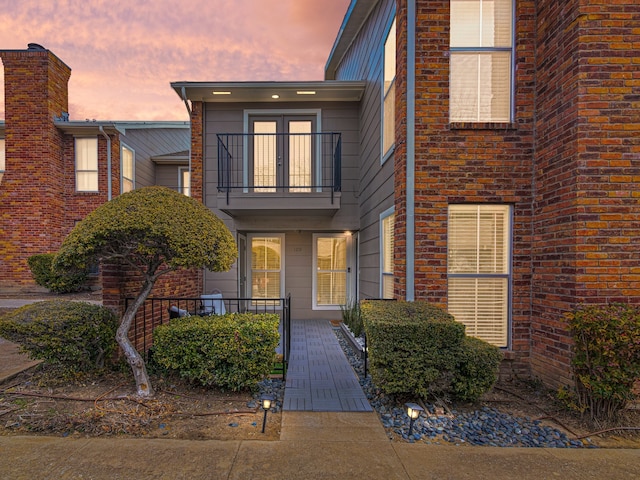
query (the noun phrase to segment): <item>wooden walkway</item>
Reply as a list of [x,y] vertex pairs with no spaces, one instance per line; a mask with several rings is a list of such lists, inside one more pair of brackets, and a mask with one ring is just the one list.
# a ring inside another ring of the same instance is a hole
[[329,322],[325,320],[291,320],[291,344],[289,366],[287,371],[283,410],[288,411],[344,412],[368,412],[372,409],[347,358],[341,348]]

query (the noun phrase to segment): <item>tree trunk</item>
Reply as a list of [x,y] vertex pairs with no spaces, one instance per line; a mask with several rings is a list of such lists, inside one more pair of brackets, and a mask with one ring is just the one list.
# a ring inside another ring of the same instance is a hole
[[136,314],[139,308],[144,302],[152,290],[155,282],[155,277],[147,277],[143,286],[140,292],[133,302],[129,305],[123,316],[122,320],[116,334],[116,339],[123,351],[126,359],[132,369],[136,384],[137,395],[141,397],[149,397],[153,396],[154,392],[147,373],[145,363],[142,357],[135,348],[129,339],[128,333],[132,325]]

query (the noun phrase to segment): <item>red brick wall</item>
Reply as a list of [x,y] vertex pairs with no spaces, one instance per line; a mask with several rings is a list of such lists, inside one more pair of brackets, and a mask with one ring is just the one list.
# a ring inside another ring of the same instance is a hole
[[[107,140],[98,134],[99,164],[99,193],[76,193],[75,188],[75,168],[74,139],[72,135],[64,135],[54,124],[54,119],[68,110],[68,81],[72,70],[48,50],[14,50],[0,52],[5,72],[5,97],[6,171],[0,186],[0,290],[4,292],[38,291],[43,290],[34,283],[26,261],[30,256],[38,253],[55,252],[77,221],[108,200]],[[112,192],[114,197],[120,193],[120,145],[118,136],[111,135]]]
[[535,208],[532,293],[532,366],[535,374],[550,384],[569,383],[570,342],[563,314],[581,303],[606,303],[614,301],[640,302],[640,266],[638,259],[640,240],[640,119],[638,112],[640,77],[639,29],[640,5],[633,0],[610,2],[584,0],[552,1],[537,1],[538,30],[537,67],[538,72],[536,121],[537,139],[535,179]]
[[[447,219],[448,205],[454,203],[487,203],[510,204],[514,206],[513,264],[512,351],[516,369],[526,373],[530,347],[529,325],[530,309],[532,190],[532,155],[534,144],[534,99],[535,9],[533,0],[517,2],[518,29],[515,41],[517,52],[517,65],[515,101],[516,111],[514,122],[510,124],[449,124],[449,0],[423,0],[417,2],[415,171],[415,297],[447,307]],[[399,237],[395,244],[395,259],[402,259],[406,256],[404,220],[406,215],[406,170],[405,155],[406,83],[400,74],[396,83],[397,117],[395,167],[396,231]],[[399,0],[397,14],[399,40],[405,38],[406,24],[406,0]],[[401,260],[396,269],[396,295],[405,296],[404,264]],[[406,70],[406,43],[401,40],[397,57],[398,71]]]
[[203,102],[192,102],[191,123],[191,196],[196,199],[204,203],[204,197],[203,180],[204,176],[203,165],[204,154],[203,139],[204,119]]
[[62,197],[63,181],[62,135],[53,125],[53,118],[68,110],[67,86],[71,70],[51,52],[44,50],[24,50],[20,51],[0,51],[5,73],[6,171],[0,187],[0,274],[0,291],[11,291],[34,287],[26,259],[32,255],[56,250],[61,240],[61,229],[63,222],[63,201]]
[[[136,298],[143,284],[143,276],[134,269],[112,264],[102,266],[103,294],[103,305],[111,309],[121,318],[126,308],[126,298]],[[149,298],[198,298],[202,292],[202,274],[200,270],[178,270],[162,276],[157,281],[151,293]],[[163,302],[157,305],[155,310],[151,310],[151,303],[148,299],[143,308],[139,309],[133,326],[130,331],[130,339],[141,354],[153,344],[152,338],[153,328],[169,320],[167,309],[171,302]]]

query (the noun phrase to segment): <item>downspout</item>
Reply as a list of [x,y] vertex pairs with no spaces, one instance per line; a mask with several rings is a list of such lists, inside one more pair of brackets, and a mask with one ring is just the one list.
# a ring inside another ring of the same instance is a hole
[[416,7],[415,0],[409,0],[407,7],[407,113],[406,156],[406,301],[415,301],[415,172],[415,69],[416,63],[415,59],[416,19]]
[[99,128],[100,133],[104,136],[107,142],[107,165],[108,197],[109,202],[112,198],[112,161],[111,144],[111,140],[104,130],[102,125],[100,125]]

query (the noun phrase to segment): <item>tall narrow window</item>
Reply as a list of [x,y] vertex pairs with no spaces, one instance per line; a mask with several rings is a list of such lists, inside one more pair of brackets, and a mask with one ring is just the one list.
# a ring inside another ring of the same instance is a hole
[[507,122],[511,120],[512,98],[513,0],[450,0],[451,11],[450,16],[450,121],[455,122]]
[[75,157],[76,179],[76,191],[81,192],[98,192],[98,143],[97,138],[75,138]]
[[347,260],[347,253],[348,243],[346,235],[336,234],[338,235],[314,235],[315,240],[314,249],[315,268],[313,308],[335,308],[346,303],[347,295],[347,275],[348,271]]
[[5,143],[5,139],[0,139],[0,181],[1,183],[6,167],[6,160]]
[[178,172],[179,179],[178,177],[179,191],[186,196],[190,196],[190,169],[187,167],[179,167]]
[[381,298],[390,299],[394,298],[394,229],[395,215],[392,208],[381,215],[380,226],[381,258],[381,269],[380,292]]
[[134,172],[135,164],[135,154],[133,150],[123,145],[121,155],[121,193],[125,193],[131,191],[135,188]]
[[510,277],[510,207],[505,205],[450,205],[448,217],[448,311],[460,322],[466,325],[467,334],[475,336],[500,347],[508,347],[508,324]]
[[253,144],[254,157],[253,162],[253,184],[256,192],[276,192],[275,188],[277,181],[277,160],[278,156],[277,149],[277,123],[274,121],[255,121],[253,124],[254,133]]
[[289,121],[288,132],[289,130],[289,184],[291,192],[309,192],[310,188],[300,188],[311,186],[312,178],[312,135],[311,137],[312,121],[303,120],[301,121]]
[[382,156],[383,162],[389,153],[395,142],[395,88],[396,66],[396,21],[394,17],[384,44],[383,89],[383,110],[382,127],[383,131],[382,140]]
[[253,236],[251,239],[251,272],[252,298],[257,299],[276,299],[281,298],[283,274],[283,236]]

